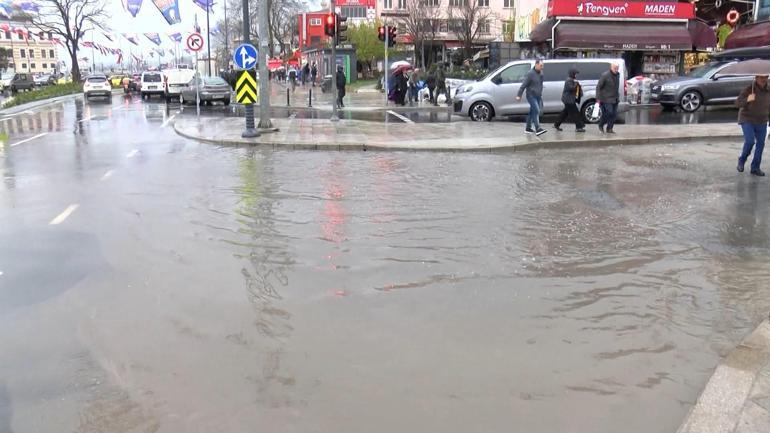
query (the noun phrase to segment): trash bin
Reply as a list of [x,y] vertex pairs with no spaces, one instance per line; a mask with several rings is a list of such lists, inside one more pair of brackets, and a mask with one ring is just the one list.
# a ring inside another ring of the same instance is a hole
[[323,79],[321,86],[321,91],[324,93],[331,92],[332,88],[332,75],[326,75]]

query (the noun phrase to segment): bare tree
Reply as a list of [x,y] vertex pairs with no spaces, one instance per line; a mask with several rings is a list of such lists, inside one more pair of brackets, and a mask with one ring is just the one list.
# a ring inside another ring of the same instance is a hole
[[458,39],[463,45],[463,53],[465,58],[470,57],[473,45],[479,40],[481,35],[488,34],[493,16],[492,10],[488,7],[489,0],[449,0],[449,6],[447,10],[448,22],[449,31],[455,33]]
[[110,17],[105,8],[105,0],[39,0],[39,12],[32,16],[32,24],[39,29],[61,37],[68,51],[72,65],[72,78],[75,82],[80,81],[81,77],[77,56],[80,41],[86,30],[97,29],[105,30],[105,21]]
[[295,34],[297,30],[297,15],[303,11],[304,7],[300,0],[268,0],[269,12],[268,18],[270,34],[270,51],[274,53],[274,43],[277,42],[279,46],[279,54],[284,55],[289,54]]

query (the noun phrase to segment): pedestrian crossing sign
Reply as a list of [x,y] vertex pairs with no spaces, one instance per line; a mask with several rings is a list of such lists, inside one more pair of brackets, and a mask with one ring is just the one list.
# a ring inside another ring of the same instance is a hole
[[244,70],[239,72],[239,75],[236,81],[236,98],[238,103],[246,105],[249,104],[254,104],[258,101],[259,97],[255,73],[253,70]]

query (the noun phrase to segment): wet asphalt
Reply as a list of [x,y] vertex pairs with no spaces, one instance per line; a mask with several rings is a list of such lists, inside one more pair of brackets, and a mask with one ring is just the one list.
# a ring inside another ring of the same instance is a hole
[[[0,432],[245,432],[531,432],[674,432],[720,359],[770,311],[768,254],[770,246],[770,189],[768,181],[734,171],[737,142],[547,150],[501,154],[281,151],[210,146],[181,138],[173,133],[174,118],[195,115],[195,109],[117,96],[108,101],[71,101],[0,119],[0,132],[8,135],[0,161]],[[202,107],[203,119],[226,115],[223,107]]]

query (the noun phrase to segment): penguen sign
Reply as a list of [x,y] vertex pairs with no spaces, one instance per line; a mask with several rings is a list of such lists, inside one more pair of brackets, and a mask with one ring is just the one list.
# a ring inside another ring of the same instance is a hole
[[695,18],[695,5],[688,2],[651,2],[600,0],[591,1],[585,0],[550,0],[548,4],[548,17],[580,17],[603,18],[637,18],[660,19],[679,19],[686,20]]

